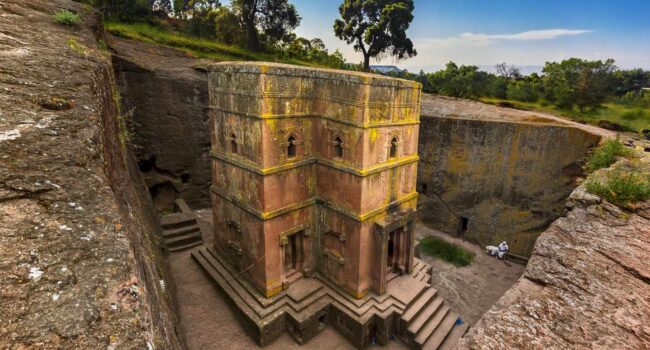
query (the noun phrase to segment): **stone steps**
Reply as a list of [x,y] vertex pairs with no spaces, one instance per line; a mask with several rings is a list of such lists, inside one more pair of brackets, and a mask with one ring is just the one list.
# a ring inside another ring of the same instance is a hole
[[414,301],[406,310],[402,315],[401,320],[407,324],[421,312],[424,308],[437,294],[437,290],[433,288],[429,288],[423,292],[425,293],[414,300]]
[[173,247],[168,249],[172,252],[175,252],[184,250],[192,248],[198,246],[202,244],[202,241],[194,241],[189,243]]
[[407,330],[410,335],[416,335],[425,324],[427,324],[443,305],[444,300],[438,296],[437,296],[428,303],[425,306],[414,319],[412,319],[408,326]]
[[[453,328],[457,315],[451,312],[435,290],[425,283],[417,282],[418,290],[410,290],[412,283],[404,284],[409,286],[409,291],[405,296],[391,295],[400,291],[405,278],[411,278],[415,276],[400,276],[401,280],[394,281],[390,288],[393,292],[378,296],[371,293],[362,299],[355,299],[316,272],[313,278],[299,280],[272,298],[265,298],[252,285],[221,257],[212,246],[192,251],[192,256],[233,303],[242,311],[247,323],[256,327],[262,343],[268,340],[263,332],[269,324],[282,325],[286,316],[287,322],[293,322],[298,326],[303,322],[309,322],[316,315],[331,306],[361,324],[366,324],[374,317],[386,319],[396,314],[400,319],[400,328],[399,332],[411,348],[419,349],[424,348],[429,349],[430,344],[448,346],[456,341],[467,330],[463,327]],[[423,262],[418,265],[420,271],[427,271],[428,266]],[[307,340],[299,337],[297,341],[301,343]],[[396,296],[404,300],[400,302]]]
[[[458,314],[450,310],[447,306],[447,311],[442,319],[438,322],[430,322],[427,326],[422,329],[421,333],[414,339],[419,349],[423,348],[425,344],[430,344],[428,346],[432,349],[438,349],[439,346],[444,340],[451,330],[458,317]],[[439,312],[442,313],[443,309]]]
[[199,228],[196,216],[181,198],[176,201],[176,206],[181,212],[172,213],[162,216],[160,220],[163,231],[163,242],[168,249],[173,252],[191,248],[203,243],[200,227]]
[[467,323],[456,325],[459,315],[448,307],[445,302],[435,289],[429,288],[418,296],[404,311],[401,316],[399,329],[403,339],[411,348],[418,349],[436,350],[443,347],[449,349],[453,347],[459,338],[463,336],[467,330],[469,325]]
[[163,230],[163,237],[166,239],[189,234],[196,232],[200,232],[200,228],[198,225],[194,224],[193,225],[185,226],[173,229]]
[[[451,331],[447,336],[443,342],[438,348],[438,350],[451,350],[455,346],[457,342],[461,337],[465,335],[469,328],[469,323],[465,322],[460,325],[454,325]],[[428,345],[429,344],[425,344],[424,349],[429,350]]]
[[161,217],[161,225],[164,230],[169,230],[197,224],[196,216],[192,213],[171,213]]
[[171,250],[177,250],[181,247],[190,245],[194,244],[194,245],[202,243],[202,238],[200,230],[199,231],[195,231],[182,235],[164,239],[166,246]]
[[301,302],[297,303],[287,296],[282,293],[271,298],[265,298],[256,292],[253,286],[249,284],[228,267],[219,257],[214,248],[210,248],[197,250],[192,253],[193,257],[205,268],[208,266],[221,276],[224,283],[227,283],[230,288],[236,294],[231,297],[237,298],[250,307],[255,314],[252,321],[261,322],[266,316],[275,314],[281,308],[286,306],[296,312],[299,312],[320,299],[326,293],[321,290],[301,298]]
[[208,251],[203,249],[199,249],[192,252],[192,256],[199,264],[210,276],[227,296],[238,308],[245,316],[254,321],[259,320],[259,316],[255,312],[253,308],[251,308],[249,304],[245,302],[241,302],[242,296],[228,281],[227,276],[222,275],[219,271],[218,264],[212,265],[215,261],[205,254]]

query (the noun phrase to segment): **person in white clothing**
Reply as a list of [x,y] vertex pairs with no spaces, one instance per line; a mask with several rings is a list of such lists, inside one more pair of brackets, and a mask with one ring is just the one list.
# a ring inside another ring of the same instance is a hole
[[509,249],[509,248],[506,241],[504,241],[499,244],[498,249],[497,256],[499,259],[503,259],[508,251]]

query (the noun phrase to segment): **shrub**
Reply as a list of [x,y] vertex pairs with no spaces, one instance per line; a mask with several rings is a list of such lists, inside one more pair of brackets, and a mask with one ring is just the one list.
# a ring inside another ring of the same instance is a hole
[[54,13],[53,17],[54,21],[58,24],[71,26],[76,25],[81,22],[81,17],[76,13],[65,9],[63,10],[59,10]]
[[539,98],[539,93],[532,84],[526,81],[522,80],[520,81],[512,82],[508,85],[506,94],[508,99],[521,101],[526,102],[536,102]]
[[456,266],[468,266],[473,260],[475,254],[455,244],[446,241],[437,237],[429,236],[420,241],[420,246],[422,253],[430,256],[439,258],[448,262]]
[[627,148],[617,139],[613,140],[609,140],[595,149],[587,158],[586,167],[585,167],[587,171],[592,172],[599,169],[608,167],[614,163],[617,157],[629,156],[631,154],[631,150]]
[[621,115],[621,118],[625,120],[632,121],[642,119],[646,119],[650,121],[650,112],[647,111],[642,109],[635,109],[626,112]]
[[613,171],[603,182],[593,179],[588,180],[585,185],[587,190],[599,196],[609,202],[622,207],[627,207],[629,204],[650,199],[650,176],[645,176],[639,172],[634,172],[624,173],[620,171]]

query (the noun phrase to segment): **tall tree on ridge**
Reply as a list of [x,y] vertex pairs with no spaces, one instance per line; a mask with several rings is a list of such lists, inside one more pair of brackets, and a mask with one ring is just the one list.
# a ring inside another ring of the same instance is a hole
[[260,31],[267,37],[276,40],[281,40],[299,25],[301,19],[294,6],[286,0],[233,0],[231,4],[233,10],[239,17],[246,34],[247,40],[247,47],[252,50],[259,51],[261,47],[260,38]]
[[417,55],[412,42],[406,35],[406,31],[413,19],[414,4],[413,0],[344,0],[339,9],[341,19],[335,20],[334,27],[335,35],[349,44],[353,44],[355,51],[361,51],[364,57],[363,68],[369,71],[370,57],[379,57],[384,54],[396,57],[400,59],[412,57]]

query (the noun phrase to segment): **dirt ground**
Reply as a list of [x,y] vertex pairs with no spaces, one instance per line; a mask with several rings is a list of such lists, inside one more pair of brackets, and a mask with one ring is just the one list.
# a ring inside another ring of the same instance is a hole
[[[190,254],[191,250],[171,254],[169,260],[175,284],[181,322],[187,345],[190,350],[201,349],[254,349],[259,347],[243,332],[234,312],[224,298],[211,283],[198,264],[193,261]],[[429,258],[425,259],[434,266],[434,285],[467,320],[473,323],[514,283],[523,270],[523,266],[513,264],[509,266],[500,261],[482,255],[480,249],[469,244],[460,242],[463,246],[477,252],[477,257],[474,263],[468,267],[456,268],[449,264]],[[287,333],[265,348],[273,350],[280,349],[285,350],[303,348],[307,347],[320,350],[333,349],[354,349],[353,345],[331,327],[327,327],[306,345],[302,346],[296,343]],[[212,243],[210,210],[197,210],[205,244],[208,245]],[[418,235],[422,237],[431,234],[441,234],[422,225],[417,225]],[[406,349],[405,345],[396,339],[381,349]]]
[[453,309],[459,313],[467,321],[471,324],[475,324],[486,311],[497,302],[502,295],[517,281],[524,271],[525,266],[508,261],[503,261],[487,255],[481,247],[432,229],[422,224],[418,224],[416,230],[418,240],[428,236],[436,236],[460,246],[475,253],[474,261],[467,267],[457,267],[444,261],[423,255],[422,259],[431,264],[433,269],[432,278],[432,286],[438,289],[440,293]]

